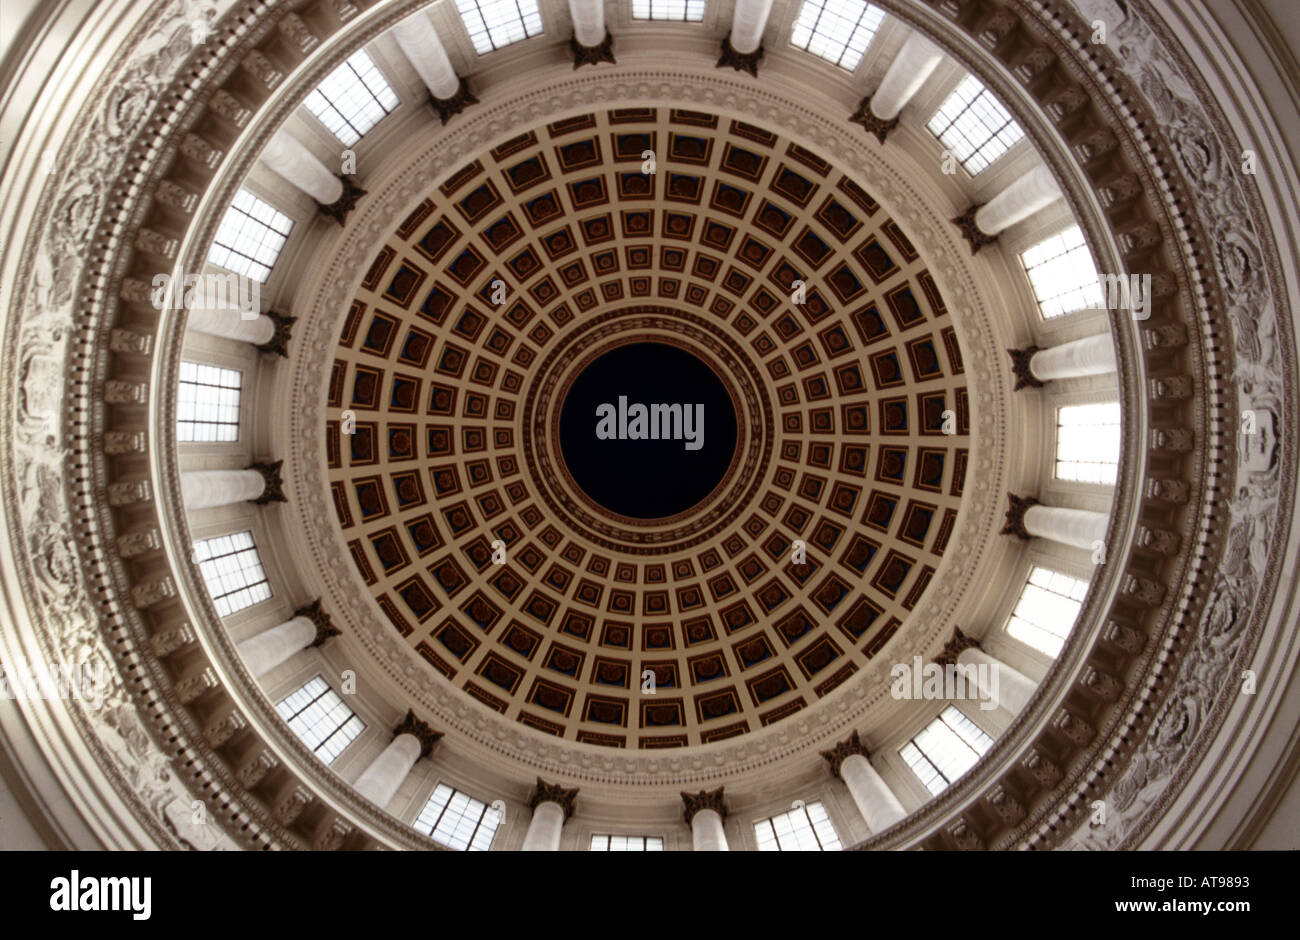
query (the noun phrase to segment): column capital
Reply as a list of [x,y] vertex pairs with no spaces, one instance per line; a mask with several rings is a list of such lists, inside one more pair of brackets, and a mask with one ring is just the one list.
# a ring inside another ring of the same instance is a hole
[[271,338],[267,342],[256,346],[261,352],[278,355],[284,358],[288,358],[288,343],[291,337],[292,327],[297,318],[270,311],[264,314],[272,323],[274,327],[274,332]]
[[321,600],[317,599],[310,604],[294,611],[294,617],[304,617],[312,621],[316,629],[316,636],[309,646],[316,647],[322,646],[330,637],[341,635],[341,631],[333,626],[330,617],[322,608]]
[[455,94],[448,98],[440,98],[430,93],[430,103],[438,114],[443,125],[453,116],[460,113],[469,105],[478,103],[478,99],[470,92],[465,78],[459,78],[459,85]]
[[850,116],[849,120],[862,126],[866,131],[875,135],[880,144],[884,144],[888,135],[899,123],[899,117],[884,119],[877,116],[871,109],[871,100],[873,96],[867,96],[862,98],[855,112]]
[[604,38],[600,44],[595,46],[584,46],[578,40],[575,33],[571,38],[569,45],[570,51],[573,56],[575,70],[583,65],[597,65],[603,62],[617,64],[612,51],[612,36],[607,28]]
[[366,195],[366,191],[356,185],[351,175],[343,174],[337,177],[341,182],[343,189],[342,193],[338,199],[328,205],[317,202],[318,210],[321,214],[336,221],[340,226],[344,224],[348,215],[362,196]]
[[821,756],[828,761],[832,775],[840,779],[842,762],[854,753],[868,759],[870,755],[867,746],[860,741],[859,732],[854,730],[847,740],[838,743],[830,750],[820,752]]
[[576,798],[579,792],[579,788],[567,789],[558,784],[547,783],[539,776],[536,780],[536,786],[528,802],[530,809],[536,809],[542,802],[552,802],[557,804],[563,809],[566,820],[571,817],[575,807]]
[[254,462],[245,469],[260,473],[264,481],[264,488],[262,494],[249,501],[257,505],[265,505],[272,502],[287,502],[287,497],[283,494],[280,472],[283,460],[279,460],[272,462]]
[[1025,387],[1038,388],[1044,387],[1045,383],[1033,375],[1030,366],[1030,362],[1034,354],[1041,349],[1035,345],[1031,344],[1023,349],[1008,348],[1007,352],[1011,355],[1013,369],[1016,380],[1012,391],[1018,391]]
[[760,44],[756,51],[746,54],[736,51],[730,43],[730,32],[721,40],[720,57],[715,67],[720,68],[727,64],[737,71],[745,71],[757,78],[759,62],[764,53],[764,47]]
[[724,787],[720,786],[716,790],[710,791],[702,790],[697,793],[680,792],[681,797],[684,803],[684,817],[686,824],[690,826],[695,815],[702,810],[711,809],[718,813],[721,818],[725,819],[727,815],[724,800]]
[[953,638],[947,641],[939,654],[934,658],[933,662],[941,666],[956,665],[957,659],[961,652],[968,649],[981,649],[980,644],[978,640],[965,634],[959,627],[954,626]]
[[975,215],[982,207],[982,203],[971,206],[958,216],[951,220],[953,224],[957,225],[963,235],[970,244],[972,256],[976,254],[983,246],[995,243],[998,239],[998,235],[988,235],[979,228],[975,221]]
[[1006,512],[1004,525],[999,534],[1014,535],[1022,540],[1029,541],[1032,537],[1025,527],[1024,522],[1025,514],[1029,508],[1039,504],[1039,500],[1034,497],[1021,497],[1012,493],[1008,493],[1009,508]]
[[421,745],[420,758],[425,758],[429,756],[434,746],[443,735],[441,732],[436,732],[426,723],[416,718],[413,711],[409,709],[406,716],[393,730],[394,738],[403,734],[409,734],[417,738]]

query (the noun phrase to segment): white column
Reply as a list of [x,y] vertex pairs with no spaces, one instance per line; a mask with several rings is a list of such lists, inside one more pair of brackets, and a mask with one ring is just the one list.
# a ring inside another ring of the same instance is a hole
[[1108,516],[1104,513],[1078,509],[1038,505],[1027,508],[1024,517],[1024,528],[1029,534],[1093,552],[1097,542],[1104,542],[1109,522]]
[[923,85],[943,58],[943,52],[918,32],[912,32],[892,62],[870,101],[870,109],[879,119],[890,120],[894,118]]
[[693,851],[729,851],[722,816],[715,809],[698,809],[691,821]]
[[975,672],[980,693],[983,698],[994,700],[1013,714],[1019,713],[1029,701],[1036,688],[1036,683],[1021,673],[980,649],[972,647],[960,652],[956,659],[958,666],[971,665],[987,665],[997,672],[996,685],[991,689],[982,684],[983,672],[977,668]]
[[343,196],[343,184],[307,147],[286,131],[282,130],[273,135],[259,157],[270,169],[322,205],[330,205]]
[[849,754],[840,765],[840,775],[872,834],[880,832],[907,816],[906,811],[880,775],[862,754]]
[[316,627],[312,620],[304,616],[298,616],[241,642],[237,648],[248,670],[256,677],[264,675],[312,643],[316,637]]
[[1033,169],[1017,179],[991,199],[975,213],[974,220],[979,229],[988,235],[996,235],[1013,224],[1026,218],[1061,197],[1061,193],[1048,167],[1041,163]]
[[731,47],[738,53],[748,55],[758,50],[772,4],[772,0],[737,0],[734,10],[729,42]]
[[606,32],[603,0],[569,0],[569,7],[574,27],[575,38],[579,44],[585,47],[596,47],[603,43]]
[[424,12],[420,11],[397,23],[391,31],[398,45],[433,96],[443,100],[453,98],[459,90],[460,81],[432,24]]
[[533,810],[532,818],[522,847],[522,851],[559,851],[562,828],[565,821],[565,811],[559,804],[548,800],[539,803]]
[[411,734],[404,733],[397,735],[385,749],[360,775],[353,786],[357,792],[382,808],[387,806],[410,771],[420,757],[422,746],[418,738]]
[[184,506],[188,509],[197,509],[221,506],[256,499],[262,495],[265,489],[266,479],[260,471],[244,470],[191,471],[180,474]]
[[187,328],[237,341],[260,345],[270,341],[275,333],[275,324],[262,313],[247,318],[237,305],[225,302],[205,303],[188,309]]
[[1035,352],[1030,359],[1030,373],[1040,381],[1072,378],[1090,375],[1114,373],[1116,369],[1114,341],[1109,332],[1065,343]]

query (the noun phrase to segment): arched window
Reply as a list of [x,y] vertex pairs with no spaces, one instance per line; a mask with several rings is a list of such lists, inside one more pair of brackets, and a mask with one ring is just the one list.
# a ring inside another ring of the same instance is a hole
[[399,99],[369,55],[363,50],[359,50],[328,75],[305,99],[304,104],[345,147],[351,147],[399,104]]

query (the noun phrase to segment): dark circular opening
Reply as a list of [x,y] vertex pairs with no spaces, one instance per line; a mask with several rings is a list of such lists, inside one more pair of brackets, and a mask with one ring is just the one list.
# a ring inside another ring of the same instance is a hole
[[644,342],[619,346],[595,358],[574,378],[560,407],[559,448],[568,472],[579,488],[596,504],[617,515],[643,520],[660,519],[687,511],[707,497],[724,478],[733,459],[737,440],[737,415],[726,386],[706,364],[687,351],[666,343]]

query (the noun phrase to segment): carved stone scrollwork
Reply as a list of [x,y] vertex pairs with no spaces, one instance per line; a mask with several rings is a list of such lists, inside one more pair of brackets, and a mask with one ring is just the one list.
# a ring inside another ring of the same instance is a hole
[[478,99],[470,92],[466,79],[462,77],[459,82],[458,90],[453,96],[443,99],[430,94],[430,103],[439,116],[441,122],[444,126],[451,117],[462,112],[467,106],[478,103]]
[[313,798],[311,791],[300,784],[295,784],[277,801],[273,811],[277,819],[282,825],[291,826],[298,818],[302,812],[311,802]]
[[1054,762],[1039,751],[1035,750],[1023,759],[1022,765],[1042,787],[1049,789],[1055,786],[1062,778],[1062,771]]
[[565,818],[570,818],[574,810],[579,788],[567,789],[558,784],[548,783],[538,776],[536,780],[536,786],[529,800],[528,805],[530,809],[534,809],[543,802],[554,802],[564,810]]
[[948,827],[948,833],[959,850],[964,851],[981,851],[988,847],[976,828],[964,819],[959,819]]
[[319,831],[313,847],[319,851],[337,851],[341,849],[347,837],[351,835],[355,828],[343,819],[335,817],[327,824],[323,825]]
[[990,805],[1006,825],[1017,825],[1025,816],[1026,812],[1023,803],[1014,796],[1003,786],[999,784],[993,787],[986,798],[986,802]]
[[1008,492],[1008,500],[1009,506],[1005,516],[1005,523],[999,534],[1009,534],[1026,541],[1031,539],[1032,535],[1027,531],[1024,525],[1025,512],[1031,507],[1039,504],[1039,500],[1034,497],[1021,497]]
[[838,743],[830,750],[820,752],[821,756],[829,763],[832,775],[839,779],[842,762],[849,756],[856,754],[869,759],[870,755],[866,745],[861,742],[858,731],[854,730],[847,740]]
[[265,315],[272,321],[275,327],[275,331],[271,339],[257,347],[261,352],[278,355],[284,358],[288,358],[288,345],[291,335],[293,325],[296,321],[295,317],[280,314],[269,310]]
[[569,46],[574,62],[574,70],[584,65],[597,65],[603,62],[617,64],[613,54],[612,45],[613,41],[611,33],[606,29],[605,37],[598,46],[585,46],[579,43],[575,34],[570,40]]
[[204,737],[212,748],[220,748],[232,739],[235,734],[247,727],[246,719],[238,711],[230,711],[204,728]]
[[266,505],[272,502],[286,502],[287,498],[283,492],[281,475],[282,459],[272,462],[254,462],[247,469],[260,472],[264,480],[264,488],[262,494],[254,499],[248,501],[258,505]]
[[730,44],[730,33],[721,42],[720,56],[715,67],[730,66],[737,71],[745,71],[757,79],[758,73],[758,65],[764,53],[764,49],[761,43],[757,50],[752,53],[744,54],[738,52]]
[[953,224],[957,225],[962,235],[970,245],[972,255],[977,254],[982,247],[997,242],[998,236],[985,234],[975,222],[975,215],[983,205],[973,205],[958,216],[951,220]]
[[317,599],[310,604],[294,611],[294,617],[305,617],[311,620],[316,628],[316,636],[309,646],[318,647],[324,644],[329,638],[340,635],[341,631],[333,626],[329,616],[322,608],[321,600]]
[[888,120],[880,118],[870,108],[871,96],[867,96],[861,100],[855,112],[850,116],[849,120],[860,125],[867,131],[875,135],[879,143],[884,144],[888,135],[898,124],[900,120],[898,116]]
[[1085,746],[1091,742],[1097,732],[1086,720],[1066,710],[1060,710],[1052,721],[1052,726],[1060,732],[1071,741],[1080,746]]
[[711,809],[718,813],[724,821],[727,815],[724,799],[724,787],[722,785],[713,791],[702,790],[697,793],[680,792],[684,805],[684,820],[689,827],[695,815],[702,810]]
[[436,744],[444,735],[440,732],[436,732],[425,722],[416,718],[413,710],[408,710],[406,716],[393,730],[394,737],[404,734],[409,734],[417,738],[421,745],[420,758],[427,758]]
[[1026,387],[1041,388],[1045,386],[1044,382],[1034,377],[1030,368],[1030,361],[1035,353],[1041,348],[1031,344],[1023,349],[1011,348],[1007,350],[1011,357],[1013,369],[1016,379],[1013,390],[1018,391]]
[[957,659],[961,652],[968,649],[981,649],[980,644],[978,640],[965,634],[959,627],[954,627],[953,637],[946,642],[942,650],[933,660],[937,665],[956,665]]
[[362,196],[366,195],[366,191],[356,185],[351,174],[342,174],[337,177],[343,185],[342,195],[332,203],[326,204],[317,203],[318,211],[323,215],[332,219],[341,226],[345,223],[347,217]]

